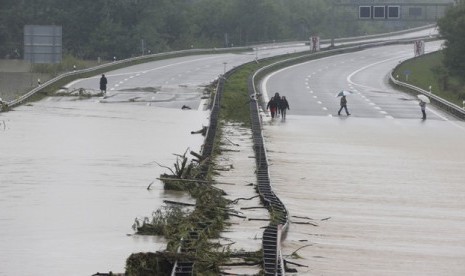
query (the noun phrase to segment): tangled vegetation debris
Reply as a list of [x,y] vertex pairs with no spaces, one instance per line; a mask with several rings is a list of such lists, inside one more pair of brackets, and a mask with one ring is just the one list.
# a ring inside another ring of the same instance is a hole
[[[188,149],[182,155],[178,155],[173,168],[162,166],[169,170],[172,174],[162,174],[159,179],[164,183],[164,189],[186,191],[196,200],[195,207],[182,207],[177,204],[170,205],[154,213],[152,218],[136,223],[137,234],[152,235],[162,235],[169,241],[166,250],[155,254],[132,254],[128,259],[126,265],[126,275],[151,275],[142,273],[155,272],[159,275],[170,275],[163,270],[166,264],[172,265],[177,261],[195,261],[194,275],[221,275],[220,267],[236,263],[254,265],[262,263],[263,251],[251,252],[233,252],[227,247],[211,240],[220,238],[220,234],[228,225],[227,219],[231,216],[242,216],[228,207],[240,200],[250,200],[245,198],[238,199],[233,202],[224,198],[225,193],[221,190],[212,185],[212,177],[216,174],[214,160],[222,151],[221,147],[222,127],[224,121],[234,122],[250,127],[250,111],[248,107],[249,99],[246,86],[248,75],[261,65],[252,64],[237,72],[227,81],[219,115],[220,119],[216,128],[215,140],[211,156],[204,157],[192,152],[190,153],[198,159],[189,160],[187,156]],[[230,262],[233,257],[243,259],[236,262]],[[181,244],[184,250],[179,252]],[[213,99],[215,93],[211,93]]]
[[[171,174],[162,174],[159,179],[164,183],[164,188],[168,190],[187,191],[195,201],[195,205],[167,201],[168,205],[153,212],[151,218],[136,219],[133,226],[137,234],[144,235],[157,235],[164,236],[168,242],[166,250],[162,252],[132,254],[126,261],[126,275],[169,275],[173,265],[176,261],[195,261],[195,275],[218,275],[220,271],[220,266],[231,263],[231,256],[244,256],[238,263],[255,265],[261,261],[261,252],[233,252],[213,239],[219,239],[222,231],[229,225],[226,221],[230,215],[238,216],[237,212],[228,207],[232,204],[237,203],[224,198],[225,192],[212,185],[212,181],[208,180],[204,177],[202,165],[213,167],[208,160],[188,159],[187,150],[181,155],[176,155],[176,161],[173,168],[168,168]],[[180,253],[178,248],[182,245],[184,250]],[[193,154],[197,159],[200,155]]]

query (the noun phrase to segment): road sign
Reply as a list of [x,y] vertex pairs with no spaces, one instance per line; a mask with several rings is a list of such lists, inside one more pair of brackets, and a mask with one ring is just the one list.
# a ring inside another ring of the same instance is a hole
[[362,19],[371,19],[372,17],[372,7],[370,6],[359,6],[359,18]]
[[399,5],[392,6],[390,5],[385,6],[383,5],[378,5],[374,6],[359,6],[359,18],[362,19],[400,19],[401,12],[400,7]]
[[400,19],[401,15],[400,14],[400,6],[387,6],[387,19]]
[[373,19],[385,19],[386,17],[386,6],[373,6]]
[[451,7],[454,3],[417,3],[393,1],[395,3],[384,3],[381,1],[370,0],[370,5],[368,1],[354,0],[350,3],[344,2],[335,5],[358,8],[358,18],[361,19],[384,20],[428,20],[436,20],[444,15],[447,8]]
[[60,63],[62,59],[62,26],[48,25],[24,25],[24,59],[32,63]]

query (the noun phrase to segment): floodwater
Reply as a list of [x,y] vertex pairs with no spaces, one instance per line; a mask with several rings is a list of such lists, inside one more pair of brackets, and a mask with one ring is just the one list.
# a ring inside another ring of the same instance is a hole
[[[301,275],[465,275],[465,171],[465,154],[463,148],[465,137],[465,123],[455,121],[408,119],[382,119],[305,116],[289,115],[284,123],[280,119],[265,123],[264,132],[270,165],[270,174],[274,191],[289,210],[291,222],[286,238],[283,242],[283,253],[285,258],[308,267],[296,267]],[[291,255],[295,251],[301,258],[293,259]]]
[[[262,250],[262,238],[264,229],[269,223],[269,212],[263,205],[256,191],[256,170],[253,146],[252,134],[250,128],[246,129],[236,124],[226,124],[222,128],[223,134],[221,144],[222,153],[215,162],[220,169],[219,175],[215,176],[216,187],[221,189],[226,193],[225,197],[230,200],[237,203],[229,206],[238,216],[231,215],[228,221],[229,225],[221,235],[220,243],[224,246],[218,250],[228,249],[234,251],[256,252]],[[238,275],[258,275],[261,269],[261,265],[235,265],[233,266],[222,266],[222,271]],[[236,261],[243,263],[243,260]]]
[[[136,218],[150,217],[152,212],[161,207],[163,199],[186,201],[191,199],[182,193],[166,192],[157,177],[168,170],[156,164],[172,167],[176,159],[175,154],[183,154],[187,148],[199,152],[204,137],[190,133],[208,124],[208,112],[122,104],[105,105],[94,101],[56,101],[50,98],[27,106],[22,106],[9,113],[0,113],[0,249],[0,275],[91,275],[97,272],[124,272],[125,259],[133,252],[164,250],[165,240],[155,237],[135,236],[131,226]],[[146,187],[153,182],[151,191]]]

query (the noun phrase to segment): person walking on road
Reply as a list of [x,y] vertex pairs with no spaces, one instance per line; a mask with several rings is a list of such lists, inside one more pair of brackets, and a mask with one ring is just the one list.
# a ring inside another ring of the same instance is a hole
[[286,114],[286,109],[290,109],[289,106],[289,104],[285,96],[282,96],[280,101],[279,102],[278,107],[281,114],[283,120],[285,120]]
[[100,79],[100,89],[102,94],[105,95],[106,95],[107,85],[107,79],[103,73]]
[[278,103],[274,96],[269,101],[267,105],[267,111],[269,108],[271,115],[272,119],[274,118],[277,112],[278,107]]
[[340,106],[341,106],[338,112],[339,117],[341,112],[343,110],[341,109],[345,109],[345,111],[347,115],[347,116],[351,115],[348,110],[347,105],[347,100],[345,95],[344,94],[341,98],[340,102]]
[[279,106],[281,101],[281,97],[279,93],[277,91],[274,96],[274,100],[276,104],[276,108],[275,117],[278,118],[279,118],[280,111]]
[[426,102],[425,102],[422,100],[420,100],[419,104],[421,108],[422,115],[422,119],[425,120],[426,120],[426,111],[425,113],[426,106]]

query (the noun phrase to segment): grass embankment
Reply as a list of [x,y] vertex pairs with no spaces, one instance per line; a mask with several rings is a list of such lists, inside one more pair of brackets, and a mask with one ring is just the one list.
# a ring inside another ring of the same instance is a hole
[[228,121],[242,124],[245,128],[251,126],[250,117],[250,109],[249,102],[250,100],[248,92],[248,78],[257,68],[257,64],[247,64],[230,76],[230,77],[226,82],[224,88],[222,102],[221,100],[220,119],[223,121]]
[[[406,61],[399,65],[394,71],[393,75],[398,76],[398,80],[405,82],[429,91],[431,86],[432,93],[457,105],[462,107],[462,103],[465,99],[465,79],[461,76],[450,75],[443,65],[443,55],[442,51],[436,52],[420,56]],[[407,78],[406,73],[410,73]]]

